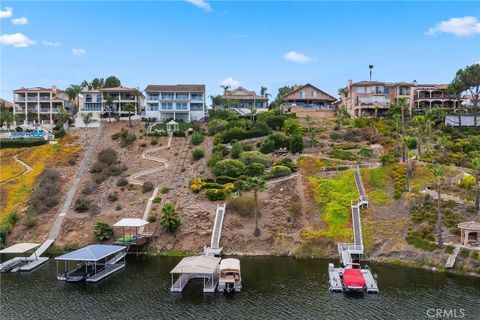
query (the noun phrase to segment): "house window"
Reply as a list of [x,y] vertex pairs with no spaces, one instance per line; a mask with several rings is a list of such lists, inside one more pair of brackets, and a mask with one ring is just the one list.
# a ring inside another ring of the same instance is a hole
[[356,87],[356,93],[365,93],[365,87]]
[[300,99],[303,99],[304,97],[304,92],[302,91],[299,92]]
[[376,86],[375,91],[376,94],[380,94],[384,93],[384,89],[383,86]]
[[174,94],[172,93],[162,93],[162,95],[161,95],[163,100],[173,100],[174,98]]
[[176,95],[176,99],[179,100],[188,100],[189,98],[189,97],[188,93],[177,93]]
[[316,91],[312,91],[311,93],[311,97],[317,97],[317,92]]
[[400,87],[399,90],[399,94],[401,95],[405,95],[409,94],[407,92],[407,88],[405,87]]
[[158,111],[159,109],[159,108],[158,104],[154,103],[148,103],[147,106],[147,110],[152,111]]
[[172,110],[173,108],[173,104],[169,102],[170,103],[162,103],[162,110]]
[[188,110],[188,104],[185,102],[181,102],[183,103],[176,103],[176,109],[179,110]]
[[191,94],[191,99],[194,100],[199,101],[203,100],[203,95],[201,94]]
[[87,94],[85,98],[86,102],[92,102],[92,95],[91,94]]
[[149,93],[148,96],[148,100],[159,100],[159,93]]
[[190,106],[190,110],[193,111],[203,111],[203,104],[197,104],[199,103],[193,104],[193,102]]
[[102,94],[97,94],[96,101],[97,103],[101,103],[102,101]]
[[388,87],[384,88],[384,94],[390,94],[390,88],[386,88]]
[[258,102],[258,100],[255,104],[255,107],[258,108],[264,108],[264,103],[262,102]]

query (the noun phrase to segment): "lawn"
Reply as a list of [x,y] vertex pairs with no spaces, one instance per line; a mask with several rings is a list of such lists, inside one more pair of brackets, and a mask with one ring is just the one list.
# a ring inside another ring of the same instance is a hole
[[326,229],[315,232],[316,236],[322,236],[343,241],[350,241],[352,236],[351,215],[351,211],[350,206],[352,201],[358,198],[358,194],[354,180],[352,171],[348,170],[340,174],[336,177],[332,179],[326,179],[314,177],[309,177],[309,181],[313,188],[315,200],[319,206],[320,214],[326,226]]
[[392,203],[393,199],[392,195],[389,194],[389,188],[392,182],[391,176],[390,167],[383,166],[378,168],[370,169],[361,169],[361,173],[363,182],[368,196],[369,201],[373,204],[380,205],[386,205]]

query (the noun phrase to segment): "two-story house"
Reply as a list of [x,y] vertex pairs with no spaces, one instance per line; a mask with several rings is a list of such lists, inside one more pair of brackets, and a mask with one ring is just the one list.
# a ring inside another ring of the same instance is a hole
[[264,96],[257,95],[255,91],[251,91],[246,89],[242,87],[238,87],[232,90],[226,90],[222,97],[224,103],[223,107],[234,108],[238,108],[242,109],[244,108],[255,107],[258,109],[264,109],[264,110],[268,108],[268,97]]
[[18,124],[30,125],[39,124],[46,124],[53,125],[58,118],[58,114],[66,108],[69,108],[68,98],[64,91],[55,87],[47,88],[40,87],[26,88],[23,87],[13,91],[13,102],[14,106],[13,111],[15,118],[15,122]]
[[[141,114],[144,101],[144,96],[138,89],[119,86],[121,87],[105,88],[101,88],[94,90],[90,90],[86,89],[81,91],[80,104],[80,113],[92,113],[97,118],[109,116],[108,115],[109,110],[111,116],[119,116],[123,117],[128,116],[128,111],[124,109],[127,104],[133,104],[135,111],[130,113],[134,115],[139,115]],[[112,97],[112,105],[107,105],[107,96]]]
[[149,118],[155,118],[159,121],[165,122],[171,119],[187,122],[203,120],[207,112],[206,108],[205,85],[201,84],[178,84],[176,85],[149,85],[145,88],[146,96],[146,102],[145,115]]

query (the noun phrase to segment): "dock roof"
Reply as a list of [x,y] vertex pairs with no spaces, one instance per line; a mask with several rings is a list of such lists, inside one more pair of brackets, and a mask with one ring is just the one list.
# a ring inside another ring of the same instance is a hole
[[114,224],[113,223],[113,227],[141,227],[146,225],[150,223],[149,222],[145,220],[138,218],[124,218],[122,219]]
[[2,250],[0,250],[0,253],[15,253],[19,254],[24,253],[37,247],[41,245],[40,244],[34,243],[19,243],[6,248],[5,248]]
[[216,270],[218,266],[221,259],[216,257],[206,256],[191,256],[193,257],[188,257],[181,260],[170,273],[183,274],[213,274]]
[[109,245],[105,245],[97,244],[95,245],[90,245],[85,247],[63,255],[55,258],[55,260],[76,261],[97,261],[106,257],[113,254],[126,249],[127,248],[123,246]]

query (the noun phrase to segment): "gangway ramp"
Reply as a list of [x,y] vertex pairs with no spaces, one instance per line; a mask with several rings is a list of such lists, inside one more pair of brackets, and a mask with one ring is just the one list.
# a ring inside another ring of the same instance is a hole
[[226,209],[226,202],[221,206],[217,205],[215,218],[213,227],[211,240],[210,247],[206,247],[204,251],[205,255],[212,256],[220,256],[222,249],[219,244],[220,241],[223,224],[224,217]]

